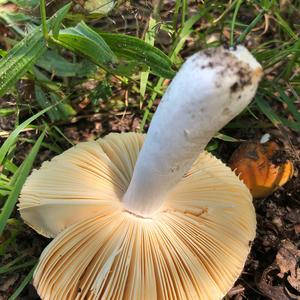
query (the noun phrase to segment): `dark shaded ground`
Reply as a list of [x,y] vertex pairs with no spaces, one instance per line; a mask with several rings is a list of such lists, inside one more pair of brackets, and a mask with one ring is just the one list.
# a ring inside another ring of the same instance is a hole
[[251,252],[243,272],[236,284],[237,287],[242,287],[246,290],[237,294],[233,299],[244,299],[243,295],[248,299],[300,299],[300,272],[299,265],[300,259],[299,242],[300,216],[299,201],[291,195],[298,192],[299,187],[299,183],[294,179],[285,187],[268,198],[254,201],[257,214],[257,235],[254,241]]

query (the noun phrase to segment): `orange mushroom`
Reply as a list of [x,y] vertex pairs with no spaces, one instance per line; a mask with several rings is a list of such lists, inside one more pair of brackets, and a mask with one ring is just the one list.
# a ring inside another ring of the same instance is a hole
[[244,143],[237,148],[232,155],[229,162],[229,165],[244,182],[249,189],[254,198],[260,198],[267,197],[280,187],[284,185],[293,175],[294,169],[291,161],[279,156],[282,152],[281,148],[278,143],[273,140],[269,140],[264,143],[260,141],[252,141]]

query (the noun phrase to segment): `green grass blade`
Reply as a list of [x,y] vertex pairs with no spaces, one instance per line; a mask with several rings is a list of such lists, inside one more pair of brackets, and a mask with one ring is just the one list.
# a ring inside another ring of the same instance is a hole
[[294,100],[293,98],[286,95],[284,90],[282,88],[278,87],[277,90],[279,91],[280,97],[279,99],[284,103],[286,104],[289,110],[295,119],[296,121],[300,123],[300,114],[297,107],[294,102],[293,100]]
[[18,169],[18,168],[14,163],[9,160],[5,160],[4,165],[5,169],[12,173],[15,173]]
[[18,265],[8,266],[6,266],[0,267],[0,274],[10,273],[20,269],[22,269],[33,265],[36,264],[37,260],[38,259],[35,259],[28,261]]
[[58,134],[62,137],[72,146],[76,145],[62,132],[62,131],[59,127],[55,126],[53,126],[54,130],[57,131]]
[[223,141],[230,142],[239,142],[243,140],[237,139],[235,138],[225,134],[219,133],[217,133],[214,137],[214,138],[219,139]]
[[42,29],[45,40],[49,39],[48,38],[48,33],[46,19],[46,5],[45,0],[40,0],[40,12],[42,23]]
[[291,121],[277,115],[268,103],[268,102],[263,99],[262,97],[258,96],[256,96],[256,102],[259,108],[271,122],[272,122],[275,127],[279,128],[283,126],[286,126],[293,130],[297,132],[300,132],[300,123]]
[[198,13],[191,17],[185,22],[179,35],[174,44],[173,51],[172,49],[170,56],[171,62],[175,61],[178,54],[182,49],[186,41],[190,35],[193,31],[192,28],[196,22],[197,22],[212,8],[208,7],[203,9]]
[[172,24],[174,31],[176,31],[178,26],[178,22],[179,18],[178,17],[181,5],[181,0],[176,0],[175,8],[174,11]]
[[258,23],[262,18],[265,13],[265,12],[263,9],[254,19],[246,28],[237,39],[236,44],[239,44],[243,42],[247,36],[251,31]]
[[279,117],[272,109],[270,105],[262,98],[258,96],[256,98],[256,102],[261,111],[263,112],[268,119],[272,122],[275,127],[277,127],[281,125],[283,125]]
[[[43,109],[47,108],[47,107],[51,106],[51,104],[47,97],[47,96],[43,90],[40,86],[36,84],[34,88],[35,94],[35,98],[40,107]],[[51,108],[47,113],[51,121],[52,122],[53,122],[60,119],[60,116],[55,109]]]
[[[150,17],[149,19],[149,23],[147,32],[146,32],[144,41],[150,45],[153,46],[155,41],[155,33],[156,21],[154,18]],[[140,79],[140,93],[142,97],[143,98],[144,98],[146,90],[149,74],[149,68],[147,71],[141,72]]]
[[24,259],[24,255],[21,254],[21,255],[15,258],[11,261],[4,265],[0,267],[0,274],[4,273],[12,267]]
[[4,108],[0,109],[0,117],[6,117],[15,113],[16,111],[16,109],[14,108]]
[[20,285],[15,291],[9,298],[8,300],[16,300],[26,286],[31,280],[34,273],[34,271],[36,267],[36,265],[35,265],[23,280]]
[[274,13],[276,22],[280,25],[280,26],[289,36],[295,40],[298,40],[298,37],[291,28],[288,22],[283,19],[283,18],[278,11]]
[[[149,101],[146,109],[143,115],[143,117],[140,126],[139,132],[142,133],[144,131],[144,127],[147,121],[150,114],[150,110],[152,107],[154,101],[155,101],[157,94],[157,92],[153,92],[151,97]],[[164,78],[160,78],[157,83],[155,87],[155,90],[157,90],[161,89],[164,81]]]
[[6,201],[0,215],[0,235],[1,235],[6,225],[7,221],[11,214],[14,208],[17,201],[22,188],[30,171],[35,158],[38,152],[45,135],[45,130],[44,130],[33,147],[31,151],[24,161],[20,167],[22,171],[21,173],[20,171],[18,178],[16,179],[14,187]]
[[237,15],[241,5],[243,1],[244,0],[238,0],[236,5],[235,8],[232,19],[231,23],[230,40],[230,46],[232,47],[234,44],[234,30],[236,22]]
[[48,107],[34,115],[22,123],[13,131],[5,141],[3,144],[0,149],[0,164],[2,164],[5,157],[9,150],[15,142],[17,138],[21,131],[25,129],[28,125],[42,115],[53,107],[54,106],[49,106],[51,107]]
[[[193,16],[186,21],[185,22],[177,40],[174,44],[175,46],[171,52],[170,54],[170,58],[168,58],[169,66],[170,69],[173,61],[174,62],[175,61],[178,54],[183,47],[185,43],[185,42],[192,32],[192,28],[195,23],[200,20],[202,16],[203,16],[208,12],[210,8],[206,8],[202,10],[197,14]],[[157,95],[157,92],[154,91],[152,94],[145,111],[141,123],[139,132],[143,132],[144,128],[145,125],[148,119],[150,114],[150,110]],[[165,76],[159,75],[162,77],[164,77],[159,79],[156,86],[155,86],[154,90],[158,90],[162,87],[163,81],[164,78],[171,78],[170,76]],[[172,69],[173,75],[174,77],[175,73]]]

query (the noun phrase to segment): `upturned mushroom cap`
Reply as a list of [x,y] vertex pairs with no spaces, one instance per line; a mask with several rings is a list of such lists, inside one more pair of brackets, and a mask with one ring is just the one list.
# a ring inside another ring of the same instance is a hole
[[256,220],[250,192],[234,173],[221,162],[204,151],[205,146],[214,134],[246,107],[253,97],[262,74],[261,66],[244,47],[240,46],[233,50],[218,48],[199,52],[186,61],[168,88],[152,120],[145,142],[143,135],[133,133],[121,134],[111,134],[97,141],[80,144],[43,164],[40,170],[33,172],[26,182],[21,194],[19,208],[24,221],[44,235],[55,238],[44,251],[34,275],[34,284],[42,299],[57,300],[87,299],[170,300],[221,299],[234,283],[242,269],[255,234]]
[[47,162],[27,180],[20,201],[21,214],[28,224],[49,237],[59,234],[44,251],[34,276],[34,284],[41,298],[50,300],[77,299],[193,299],[221,299],[231,287],[241,272],[252,241],[255,235],[255,215],[249,191],[233,172],[221,162],[206,152],[200,154],[190,170],[167,198],[163,206],[152,218],[141,218],[124,210],[121,199],[129,184],[137,157],[142,146],[144,135],[128,133],[126,134],[111,134],[95,142],[82,143]]

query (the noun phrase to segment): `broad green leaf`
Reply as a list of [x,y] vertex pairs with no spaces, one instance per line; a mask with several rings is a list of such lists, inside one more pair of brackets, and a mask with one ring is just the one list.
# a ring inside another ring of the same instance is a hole
[[205,149],[206,151],[211,152],[215,151],[219,146],[219,141],[216,139],[212,139],[208,144]]
[[[175,73],[171,67],[171,61],[163,52],[141,40],[135,37],[120,34],[100,33],[99,34],[88,26],[83,22],[80,22],[77,26],[60,31],[59,35],[55,41],[62,46],[71,50],[79,52],[85,55],[95,63],[107,69],[111,69],[113,73],[125,75],[130,75],[135,71],[142,69],[147,69],[147,66],[151,68],[152,73],[167,78],[173,77]],[[118,64],[118,60],[125,63]]]
[[29,16],[20,12],[14,13],[15,12],[10,12],[5,9],[5,7],[1,8],[0,6],[0,19],[2,19],[11,26],[15,24],[20,22],[21,23],[32,20],[32,17]]
[[35,93],[36,99],[41,108],[46,108],[50,106],[52,107],[47,113],[51,121],[53,122],[61,120],[65,120],[71,117],[72,116],[76,115],[76,111],[73,109],[71,105],[62,101],[58,95],[57,95],[53,92],[45,92],[40,86],[36,84],[35,87]]
[[40,83],[43,86],[47,88],[47,90],[55,92],[59,92],[61,89],[61,84],[57,81],[51,81],[51,80],[45,73],[40,71],[39,68],[38,68],[34,66],[33,69],[33,73],[35,77],[36,81],[36,83]]
[[[32,8],[39,5],[40,0],[10,0],[9,3],[10,2],[14,3],[18,6],[25,8]],[[4,1],[7,2],[9,1]]]
[[114,7],[117,1],[113,0],[86,0],[84,4],[84,9],[90,14],[96,14],[105,15],[109,13]]
[[4,58],[0,60],[0,96],[4,95],[8,90],[25,72],[29,70],[36,60],[36,59],[40,57],[46,49],[46,45],[42,35],[39,27],[28,35],[11,50]]
[[[46,48],[46,42],[44,39],[42,31],[40,26],[39,26],[28,34],[24,39],[14,46],[12,50],[8,52],[6,56],[0,60],[0,97],[6,93],[9,89],[24,73],[28,71],[38,58],[45,52]],[[49,31],[52,29],[53,25],[67,13],[69,6],[66,6],[61,9],[53,16],[47,21],[47,26]]]
[[146,67],[150,67],[152,73],[159,76],[166,78],[171,78],[175,75],[175,71],[172,68],[172,64],[168,56],[158,49],[152,46],[140,39],[135,37],[121,34],[107,33],[99,33],[101,36],[116,55],[118,59],[127,61],[131,62],[135,62],[136,66]]
[[18,34],[23,37],[24,36],[24,32],[18,25],[18,23],[30,22],[31,21],[31,17],[19,12],[15,13],[6,11],[6,9],[0,7],[0,19],[1,19]]
[[45,130],[40,136],[33,147],[31,151],[24,161],[20,167],[21,168],[21,172],[19,172],[19,175],[15,182],[13,189],[5,202],[4,206],[0,215],[0,235],[1,235],[6,225],[7,221],[11,214],[14,208],[17,201],[22,188],[31,169],[32,165],[40,147],[45,135]]
[[68,28],[60,31],[58,36],[56,40],[59,44],[73,51],[76,51],[87,56],[95,63],[99,65],[103,65],[108,67],[116,61],[116,57],[110,48],[104,40],[98,33],[93,30],[82,21],[75,27]]
[[97,67],[93,63],[88,60],[83,60],[79,63],[72,63],[68,61],[56,52],[51,50],[48,50],[37,60],[36,65],[46,70],[56,76],[65,77],[83,77],[89,75],[93,71],[95,71]]

